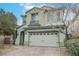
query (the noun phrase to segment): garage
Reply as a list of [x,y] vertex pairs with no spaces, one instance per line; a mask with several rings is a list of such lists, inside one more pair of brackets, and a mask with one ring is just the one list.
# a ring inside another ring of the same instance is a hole
[[59,43],[57,42],[59,42],[58,37],[58,32],[53,31],[55,32],[49,31],[42,31],[44,32],[40,31],[42,32],[29,32],[29,46],[42,46],[55,47],[59,47]]

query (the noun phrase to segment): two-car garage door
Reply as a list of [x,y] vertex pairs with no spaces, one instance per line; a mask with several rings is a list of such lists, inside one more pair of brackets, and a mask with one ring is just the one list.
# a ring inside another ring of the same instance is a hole
[[58,32],[29,32],[29,45],[32,46],[44,46],[55,47],[59,47],[58,40]]

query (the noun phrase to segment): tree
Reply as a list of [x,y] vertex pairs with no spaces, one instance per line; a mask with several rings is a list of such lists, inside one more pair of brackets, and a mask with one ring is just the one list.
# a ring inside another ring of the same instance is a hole
[[68,17],[70,13],[70,10],[75,13],[75,16],[73,16],[73,21],[79,13],[78,8],[79,10],[79,4],[77,3],[54,3],[56,4],[52,3],[48,3],[47,6],[49,6],[60,9],[64,9],[64,15],[63,22],[65,26],[65,29],[66,39],[70,39],[67,37],[69,36],[68,33],[69,21],[70,20],[67,20]]
[[[72,20],[79,14],[78,8],[79,8],[78,6],[79,4],[69,4],[65,6],[62,6],[67,10],[63,13],[66,15],[63,16],[66,18],[63,19],[66,31],[65,30],[66,35],[66,39],[69,39],[68,31],[69,23],[69,19],[67,22],[67,17],[70,12],[68,11],[71,10],[73,12],[75,12],[75,15]],[[66,13],[67,14],[65,14],[65,13]]]
[[14,35],[15,37],[16,25],[16,20],[17,20],[14,14],[13,14],[9,12],[5,12],[2,8],[0,11],[0,34],[3,35]]

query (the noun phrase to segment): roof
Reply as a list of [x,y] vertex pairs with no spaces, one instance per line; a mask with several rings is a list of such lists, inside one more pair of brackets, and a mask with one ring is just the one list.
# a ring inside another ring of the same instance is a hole
[[58,10],[62,10],[64,9],[59,9],[52,7],[47,6],[43,6],[41,7],[34,7],[31,9],[25,12],[26,13],[27,13],[32,10],[36,8],[36,9],[45,10],[50,10],[48,11],[52,10],[56,10],[54,11]]
[[64,25],[56,25],[52,26],[29,26],[24,29],[49,29],[53,27],[55,28],[64,27]]
[[48,9],[46,10],[52,9],[50,10],[54,9],[52,10],[58,10],[56,8],[47,6],[40,7],[43,9]]
[[18,29],[25,25],[25,24],[21,25],[16,28]]
[[42,8],[34,7],[33,8],[25,12],[26,13],[27,13],[32,10],[36,8],[37,9],[44,10]]

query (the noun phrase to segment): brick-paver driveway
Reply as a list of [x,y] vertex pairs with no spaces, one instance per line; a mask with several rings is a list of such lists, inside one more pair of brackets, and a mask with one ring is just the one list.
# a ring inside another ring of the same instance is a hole
[[[0,55],[3,56],[60,56],[60,55],[64,56],[62,55],[67,56],[68,54],[68,53],[66,48],[62,48],[61,49],[59,48],[44,47],[33,47],[19,46],[8,46],[2,49],[0,49]],[[61,52],[60,53],[60,51],[61,51]]]

